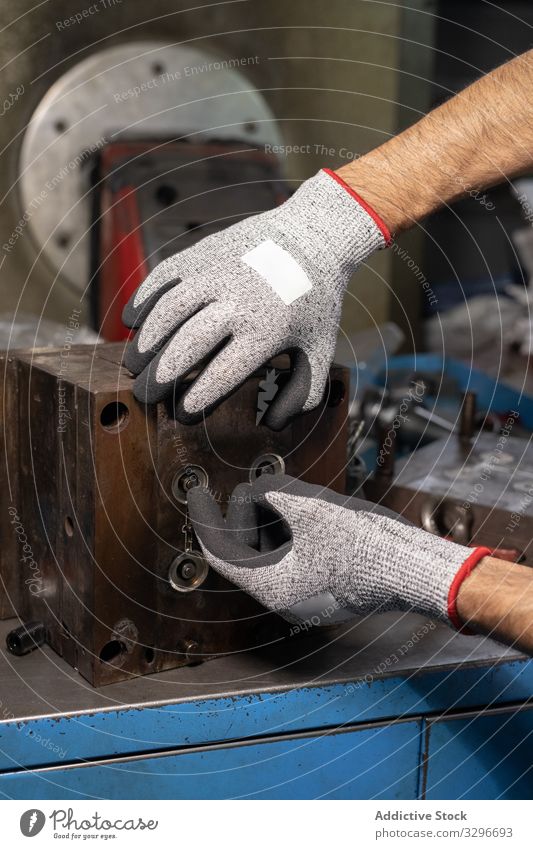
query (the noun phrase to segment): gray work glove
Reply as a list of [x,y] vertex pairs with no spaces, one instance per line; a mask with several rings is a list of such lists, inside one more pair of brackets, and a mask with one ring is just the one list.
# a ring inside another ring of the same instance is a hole
[[334,351],[344,292],[353,271],[376,249],[384,246],[390,237],[385,225],[333,172],[320,171],[279,207],[244,220],[163,261],[151,273],[124,308],[123,321],[128,327],[140,329],[126,350],[125,365],[137,376],[133,392],[140,401],[151,403],[165,399],[193,368],[207,359],[207,365],[179,400],[175,416],[183,423],[197,423],[269,359],[280,353],[291,352],[293,370],[289,383],[279,390],[263,421],[273,429],[282,429],[292,416],[314,408],[321,401]]
[[[395,610],[418,612],[462,628],[456,609],[456,598],[461,583],[479,561],[491,551],[483,548],[472,549],[440,538],[415,527],[387,509],[282,475],[264,475],[251,485],[241,484],[231,496],[228,520],[224,522],[219,507],[207,489],[198,488],[190,491],[188,498],[191,519],[205,557],[213,568],[264,605],[290,621],[324,624],[348,619],[354,615]],[[285,527],[285,541],[275,542],[274,528],[279,525],[279,516]]]

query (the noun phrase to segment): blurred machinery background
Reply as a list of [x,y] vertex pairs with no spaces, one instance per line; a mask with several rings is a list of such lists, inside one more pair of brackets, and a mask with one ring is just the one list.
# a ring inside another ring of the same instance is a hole
[[[125,0],[98,0],[93,5],[54,0],[22,13],[17,5],[5,0],[5,25],[0,36],[3,87],[0,228],[3,238],[0,311],[8,316],[16,310],[61,321],[82,301],[82,323],[92,325],[95,316],[91,301],[100,264],[95,252],[102,223],[94,208],[95,189],[104,190],[97,166],[111,145],[143,141],[158,155],[162,141],[198,144],[240,142],[278,159],[279,174],[293,187],[322,166],[334,166],[364,153],[419,118],[426,111],[496,64],[527,48],[533,17],[530,3],[517,0],[500,9],[481,0],[415,0],[411,4],[336,0],[325,13],[320,3],[243,2],[205,3],[191,9],[181,1],[154,0],[149,10]],[[392,318],[404,332],[406,351],[427,343],[433,351],[442,348],[442,326],[423,327],[422,320],[464,304],[471,296],[503,294],[509,283],[525,284],[525,261],[512,235],[524,225],[524,210],[508,184],[479,197],[471,196],[402,237],[395,251],[381,252],[355,278],[344,308],[343,327],[347,334]],[[160,194],[155,173],[145,176],[144,196],[153,188],[153,220],[184,202],[173,195],[186,173],[178,162],[166,170],[172,187]],[[430,298],[420,286],[422,278],[430,282]],[[485,337],[471,343],[481,350],[486,344]]]
[[[280,170],[292,186],[322,166],[335,166],[381,143],[429,107],[434,49],[434,3],[416,1],[409,5],[338,1],[328,8],[327,25],[321,3],[243,2],[207,3],[188,12],[187,3],[155,0],[148,11],[140,4],[108,0],[77,22],[87,4],[53,0],[22,16],[18,5],[5,2],[5,19],[14,21],[3,29],[0,46],[5,96],[17,97],[2,119],[1,230],[7,241],[24,217],[28,219],[3,258],[2,312],[18,308],[62,321],[88,286],[90,267],[91,176],[94,160],[106,144],[126,139],[202,141],[228,139],[254,145],[277,144]],[[353,298],[347,301],[345,327],[350,330],[386,319],[392,310],[404,322],[416,323],[416,299],[403,297],[402,276],[410,284],[410,271],[383,252],[358,276]],[[84,303],[84,320],[90,323],[90,308]]]

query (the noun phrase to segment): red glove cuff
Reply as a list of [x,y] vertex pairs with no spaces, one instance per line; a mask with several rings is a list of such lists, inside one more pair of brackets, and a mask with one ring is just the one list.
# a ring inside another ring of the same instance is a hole
[[381,218],[364,199],[353,190],[337,173],[330,169],[324,167],[323,171],[331,177],[350,194],[353,199],[367,212],[374,221],[376,225],[381,232],[385,239],[387,247],[391,243],[392,239],[390,231],[385,223]]
[[457,599],[460,588],[463,582],[485,556],[490,556],[492,552],[491,549],[484,547],[476,547],[462,565],[456,574],[449,590],[447,605],[447,610],[448,616],[453,626],[460,632],[464,634],[473,635],[474,633],[465,626],[461,621],[458,615],[457,608]]

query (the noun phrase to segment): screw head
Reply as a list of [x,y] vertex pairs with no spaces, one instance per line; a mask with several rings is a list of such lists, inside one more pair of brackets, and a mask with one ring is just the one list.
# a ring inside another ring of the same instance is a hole
[[198,466],[189,466],[174,475],[171,485],[171,491],[174,498],[181,504],[186,504],[189,491],[198,486],[208,486],[208,475],[202,467]]
[[190,580],[194,578],[196,574],[197,570],[194,562],[190,560],[185,560],[181,565],[180,569],[181,577],[185,580]]
[[178,647],[178,651],[182,651],[185,656],[185,660],[187,664],[196,664],[201,663],[202,659],[200,655],[200,646],[197,641],[188,638],[184,643],[182,648]]

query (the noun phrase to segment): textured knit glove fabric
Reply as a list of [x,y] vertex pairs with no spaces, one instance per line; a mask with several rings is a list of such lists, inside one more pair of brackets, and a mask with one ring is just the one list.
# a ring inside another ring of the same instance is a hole
[[203,362],[205,368],[178,400],[175,416],[184,423],[195,423],[237,388],[255,370],[277,354],[288,352],[292,355],[292,377],[288,384],[279,390],[263,421],[273,429],[281,429],[295,414],[314,408],[322,398],[334,351],[344,292],[353,271],[375,250],[385,245],[389,233],[373,212],[355,198],[349,189],[330,172],[322,171],[304,183],[290,199],[277,208],[246,219],[168,259],[156,267],[132,297],[123,312],[124,324],[140,329],[126,350],[125,365],[137,376],[133,392],[141,402],[157,402],[170,395],[190,371]]
[[[281,475],[264,475],[251,485],[240,485],[233,494],[228,519],[225,523],[218,507],[206,489],[191,490],[189,497],[190,515],[205,556],[212,567],[263,604],[293,622],[312,621],[318,625],[349,619],[352,615],[395,610],[418,612],[460,627],[455,610],[455,599],[461,580],[489,550],[464,547],[428,533],[404,521],[389,510]],[[275,514],[282,519],[291,538],[277,547],[257,551],[259,518],[266,505],[271,511],[268,521],[273,522]]]

